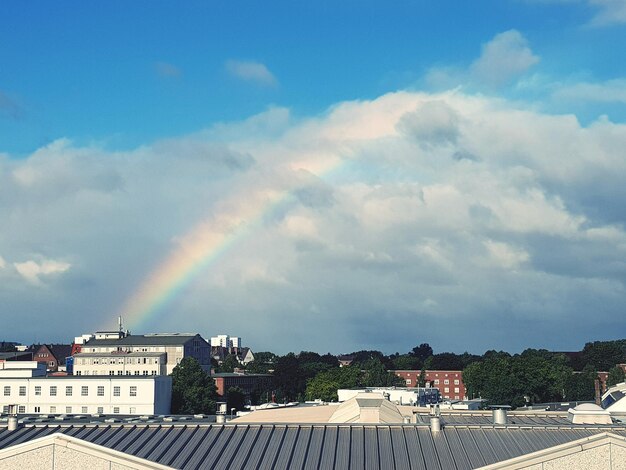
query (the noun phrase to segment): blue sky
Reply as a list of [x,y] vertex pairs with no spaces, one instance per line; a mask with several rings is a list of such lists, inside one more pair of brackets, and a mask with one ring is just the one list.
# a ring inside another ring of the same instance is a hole
[[[28,2],[8,1],[0,3],[0,237],[0,312],[18,315],[12,339],[62,341],[109,324],[165,259],[197,241],[194,227],[204,227],[203,237],[229,237],[237,214],[254,214],[254,203],[286,193],[296,197],[203,270],[142,327],[151,331],[180,330],[239,335],[256,349],[272,349],[277,337],[288,338],[273,348],[279,352],[300,348],[338,352],[369,348],[403,352],[426,340],[439,351],[519,350],[527,346],[577,350],[590,340],[624,337],[623,306],[626,301],[626,190],[626,0],[344,1],[192,2],[136,1]],[[44,312],[59,322],[41,332]],[[585,325],[591,312],[596,323]]]
[[[622,77],[626,72],[624,27],[620,24],[590,25],[603,7],[586,1],[545,2],[495,0],[470,2],[391,1],[251,2],[151,2],[4,2],[0,7],[4,26],[0,31],[0,90],[11,105],[1,118],[0,151],[22,156],[61,136],[82,142],[98,141],[111,148],[129,148],[164,137],[196,131],[216,122],[241,119],[275,105],[290,107],[295,114],[315,114],[342,100],[373,98],[393,89],[424,86],[423,77],[434,66],[467,66],[480,52],[480,47],[497,34],[512,29],[520,31],[541,60],[532,72],[550,82],[602,81]],[[275,86],[234,79],[224,65],[230,60],[264,63],[276,80]],[[509,94],[541,100],[546,90],[506,90]],[[572,109],[587,120],[606,109],[572,105]],[[622,108],[608,105],[611,114],[624,119]],[[570,111],[567,106],[557,105],[555,111]]]

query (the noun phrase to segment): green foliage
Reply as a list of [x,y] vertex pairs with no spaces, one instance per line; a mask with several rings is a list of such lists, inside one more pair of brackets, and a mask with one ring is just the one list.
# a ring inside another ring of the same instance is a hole
[[527,401],[534,402],[558,401],[565,398],[566,386],[573,370],[568,366],[565,358],[561,355],[553,355],[547,351],[528,349],[521,354],[513,356],[500,353],[486,354],[487,358],[479,362],[472,363],[465,368],[463,374],[463,380],[467,388],[470,397],[480,397],[488,400],[493,404],[506,404],[514,406],[523,406]]
[[237,387],[230,387],[226,393],[226,400],[229,413],[233,408],[239,411],[243,410],[246,403],[246,397],[244,392],[241,388]]
[[306,398],[310,400],[320,399],[328,402],[337,400],[337,390],[341,388],[354,388],[359,386],[361,373],[360,368],[352,366],[331,369],[320,373],[308,382],[306,390]]
[[419,358],[409,354],[402,355],[398,355],[392,359],[392,366],[394,370],[416,370],[420,369],[422,363]]
[[198,413],[213,414],[215,411],[217,395],[216,388],[213,380],[208,373],[204,371],[197,360],[192,357],[185,357],[181,361],[174,369],[172,373],[172,394],[171,411],[175,414],[194,414]]
[[626,362],[626,339],[611,341],[599,341],[585,344],[582,352],[584,363],[593,367],[599,371],[607,371],[618,364]]
[[234,354],[230,354],[224,358],[224,360],[219,367],[219,372],[224,373],[233,373],[234,369],[240,367],[240,364],[237,358]]
[[607,381],[607,386],[612,386],[625,381],[625,374],[623,369],[619,366],[615,366],[609,370]]
[[254,354],[254,360],[246,365],[246,371],[249,373],[266,374],[273,370],[275,363],[278,358],[276,354],[269,352],[259,352]]
[[423,343],[413,348],[410,354],[419,359],[422,364],[429,357],[433,355],[433,350],[431,346],[427,343]]
[[404,380],[392,372],[388,372],[383,363],[378,358],[372,358],[364,363],[363,366],[361,381],[360,385],[366,387],[404,386],[405,384]]
[[593,400],[595,397],[595,380],[597,376],[597,372],[590,364],[584,368],[582,372],[573,372],[567,379],[565,385],[565,399],[575,401]]

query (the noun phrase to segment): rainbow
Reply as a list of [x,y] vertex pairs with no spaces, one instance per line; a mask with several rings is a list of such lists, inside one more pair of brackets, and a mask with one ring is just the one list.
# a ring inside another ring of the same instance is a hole
[[[165,306],[172,302],[190,283],[231,249],[261,227],[266,220],[280,208],[284,208],[295,201],[294,193],[298,187],[280,191],[267,189],[241,194],[221,204],[217,214],[199,223],[184,236],[177,240],[177,246],[144,280],[123,305],[116,316],[121,316],[128,327],[132,330],[142,330],[162,312]],[[307,162],[301,162],[290,166],[292,170],[304,170],[320,177],[339,167],[341,159],[334,158],[320,158]]]

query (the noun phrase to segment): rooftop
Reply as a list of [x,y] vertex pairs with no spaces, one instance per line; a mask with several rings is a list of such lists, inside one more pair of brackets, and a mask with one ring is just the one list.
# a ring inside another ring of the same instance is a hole
[[82,346],[86,348],[92,347],[107,346],[137,346],[150,345],[155,346],[166,345],[183,345],[194,338],[199,335],[188,333],[177,333],[175,334],[162,334],[140,335],[131,335],[118,339],[91,339]]
[[[335,468],[339,469],[360,468],[460,470],[481,467],[601,434],[603,430],[596,426],[584,427],[579,426],[539,428],[447,425],[441,432],[434,433],[425,425],[302,424],[195,424],[191,423],[151,424],[30,424],[11,432],[0,426],[0,449],[20,444],[55,433],[60,433],[167,466],[184,469],[224,468],[233,469],[256,468],[289,469],[294,468]],[[626,439],[626,428],[611,429],[611,434],[619,439]]]

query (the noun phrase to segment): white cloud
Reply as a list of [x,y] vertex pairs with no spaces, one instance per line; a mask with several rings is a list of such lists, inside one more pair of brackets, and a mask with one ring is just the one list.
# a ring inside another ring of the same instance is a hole
[[254,82],[260,85],[267,86],[276,86],[278,82],[273,74],[269,70],[265,64],[258,62],[252,61],[228,60],[225,65],[227,72],[237,78],[246,81]]
[[71,266],[71,264],[65,262],[53,260],[47,260],[38,261],[30,260],[23,262],[17,262],[13,264],[19,274],[26,280],[35,285],[42,285],[42,278],[63,273],[69,270]]
[[601,102],[607,103],[611,102],[626,103],[626,79],[617,79],[604,82],[582,82],[558,87],[553,93],[553,97],[559,100],[576,101]]
[[531,67],[539,62],[539,57],[533,54],[526,39],[519,31],[510,30],[498,34],[490,41],[483,45],[481,56],[470,66],[470,73],[476,81],[486,83],[494,87],[498,87],[523,74]]
[[[255,348],[273,348],[277,335],[286,339],[281,349],[345,350],[366,348],[410,348],[419,334],[442,350],[528,347],[526,339],[508,340],[505,331],[541,324],[532,332],[536,346],[554,346],[552,331],[566,319],[571,327],[571,348],[614,327],[626,300],[626,193],[624,189],[626,126],[603,119],[584,128],[573,116],[544,114],[510,102],[461,92],[417,93],[403,91],[368,100],[338,103],[320,116],[292,120],[287,109],[276,108],[239,123],[223,124],[190,136],[170,139],[125,152],[110,152],[97,146],[82,147],[61,139],[23,159],[0,158],[0,220],[12,229],[2,232],[0,251],[7,259],[3,273],[3,306],[20,313],[16,333],[26,334],[43,309],[87,332],[114,320],[123,304],[172,252],[191,260],[195,273],[146,329],[212,332],[237,330]],[[581,319],[594,310],[595,323],[591,331]],[[68,334],[62,326],[50,325],[50,335]],[[47,289],[25,289],[25,279]]]
[[453,66],[431,68],[427,74],[426,79],[427,83],[437,88],[448,88],[456,86],[469,86],[475,89],[492,89],[504,86],[523,76],[530,68],[538,63],[540,59],[532,51],[526,38],[518,31],[513,29],[498,34],[482,46],[481,55],[469,65],[466,69]]
[[529,3],[542,3],[565,4],[577,4],[590,6],[595,12],[589,23],[590,26],[600,27],[626,23],[626,0],[525,0]]

